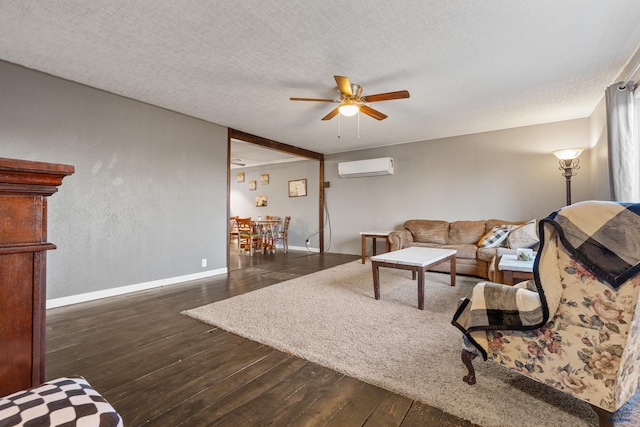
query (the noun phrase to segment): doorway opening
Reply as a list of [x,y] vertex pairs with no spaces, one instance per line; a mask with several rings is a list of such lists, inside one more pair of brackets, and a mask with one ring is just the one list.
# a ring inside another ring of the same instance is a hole
[[[254,179],[245,181],[244,174],[239,172],[238,167],[249,166],[233,153],[233,145],[241,144],[251,146],[260,150],[274,150],[291,159],[287,161],[297,160],[292,157],[297,157],[301,160],[318,160],[318,171],[317,188],[309,193],[318,194],[317,215],[317,228],[312,225],[308,227],[318,231],[313,234],[318,236],[318,252],[324,253],[324,155],[319,153],[249,134],[230,128],[228,132],[227,167],[227,209],[228,217],[239,214],[244,216],[244,212],[232,212],[231,198],[233,185],[234,191],[241,189],[245,196],[256,196],[256,206],[258,206],[258,198],[263,198],[268,207],[268,198],[262,195],[260,189],[266,193],[277,191],[276,197],[286,197],[286,188],[270,186],[268,174],[264,183]],[[261,262],[257,257],[254,261],[244,260],[239,263],[237,252],[231,250],[231,229],[229,220],[227,236],[227,262],[228,270],[242,268]],[[270,212],[263,208],[258,208],[261,210],[246,209],[253,212]],[[309,255],[313,253],[298,252],[298,255]],[[239,179],[242,178],[242,186],[238,186]],[[255,174],[258,168],[249,169]],[[282,212],[282,218],[288,213]],[[293,180],[301,177],[293,176]],[[306,215],[310,218],[316,215]],[[262,151],[268,156],[268,152]],[[314,176],[312,182],[316,182]],[[311,170],[306,173],[313,173]]]

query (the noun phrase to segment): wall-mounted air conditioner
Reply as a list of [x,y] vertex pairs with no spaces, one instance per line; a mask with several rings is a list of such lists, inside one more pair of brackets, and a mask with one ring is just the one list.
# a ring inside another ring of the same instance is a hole
[[344,178],[365,177],[369,176],[390,175],[394,174],[394,159],[390,157],[383,157],[385,158],[380,158],[338,163],[338,172],[340,177]]

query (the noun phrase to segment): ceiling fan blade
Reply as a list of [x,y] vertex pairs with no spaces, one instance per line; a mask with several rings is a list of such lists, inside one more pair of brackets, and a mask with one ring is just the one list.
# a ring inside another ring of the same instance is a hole
[[337,106],[335,109],[334,109],[330,112],[324,117],[320,120],[329,120],[336,116],[339,112],[339,110]]
[[293,101],[306,101],[325,102],[338,102],[331,99],[310,98],[305,98],[291,97],[290,100]]
[[407,90],[398,91],[378,94],[364,96],[363,99],[366,102],[375,102],[391,100],[407,98],[411,97]]
[[360,112],[361,112],[375,119],[379,120],[383,120],[387,118],[388,116],[372,108],[365,105],[360,105]]
[[352,87],[350,81],[348,77],[340,76],[334,76],[340,93],[347,96],[353,96]]

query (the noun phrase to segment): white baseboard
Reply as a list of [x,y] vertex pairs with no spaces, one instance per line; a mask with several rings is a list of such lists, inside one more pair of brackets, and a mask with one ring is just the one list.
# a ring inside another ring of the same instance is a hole
[[150,289],[201,279],[227,273],[227,267],[218,269],[206,271],[192,274],[157,280],[115,288],[64,297],[47,300],[46,305],[47,309],[53,308],[115,296]]
[[320,252],[319,248],[308,247],[290,246],[288,248],[289,250],[302,251],[308,251],[316,253],[318,253]]

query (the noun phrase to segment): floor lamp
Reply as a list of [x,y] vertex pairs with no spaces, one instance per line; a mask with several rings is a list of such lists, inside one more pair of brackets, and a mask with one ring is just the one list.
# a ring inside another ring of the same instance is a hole
[[560,169],[566,180],[566,204],[567,206],[571,204],[571,177],[577,174],[575,171],[580,168],[578,158],[584,149],[585,148],[570,148],[566,149],[554,150],[553,153],[559,160]]

